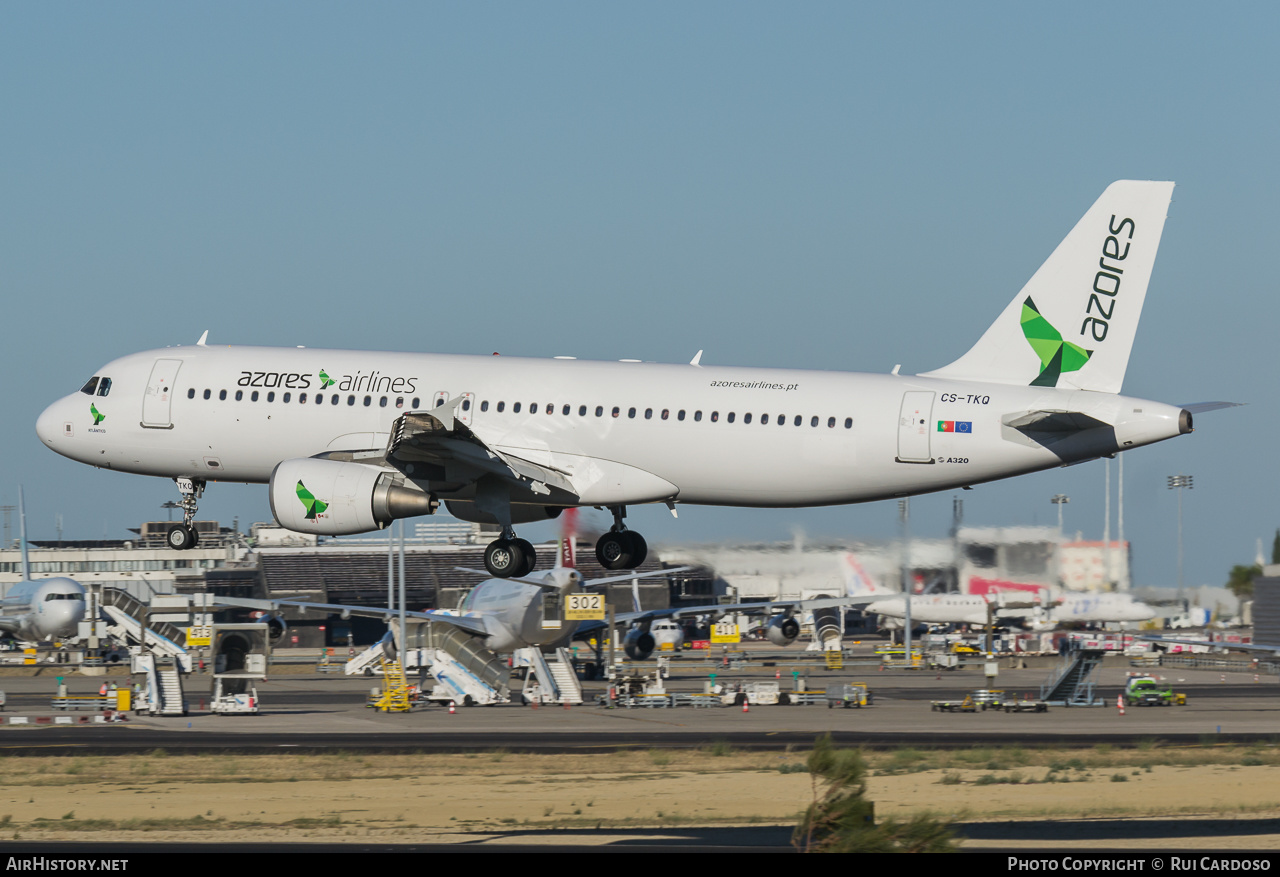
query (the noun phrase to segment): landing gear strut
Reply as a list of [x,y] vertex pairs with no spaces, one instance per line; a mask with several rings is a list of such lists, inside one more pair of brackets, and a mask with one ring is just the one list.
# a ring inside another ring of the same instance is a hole
[[536,554],[531,543],[524,539],[516,538],[514,531],[509,527],[505,527],[500,538],[490,543],[485,550],[484,559],[485,565],[490,574],[498,578],[521,577],[532,572],[536,564]]
[[647,544],[643,537],[637,532],[627,529],[623,521],[626,512],[624,506],[617,506],[610,509],[614,516],[615,522],[610,531],[599,538],[596,544],[596,554],[598,562],[608,570],[633,569],[642,565],[647,556]]
[[195,547],[198,543],[198,534],[194,526],[194,521],[198,500],[202,495],[206,485],[205,481],[179,476],[175,481],[181,494],[179,505],[183,511],[183,524],[172,527],[168,532],[167,541],[169,547],[176,550],[187,550]]

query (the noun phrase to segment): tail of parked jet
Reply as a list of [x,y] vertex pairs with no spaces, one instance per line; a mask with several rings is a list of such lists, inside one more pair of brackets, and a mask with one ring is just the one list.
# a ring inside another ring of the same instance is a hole
[[1116,393],[1120,392],[1174,186],[1174,182],[1120,181],[1111,184],[969,352],[951,364],[920,376],[946,379],[1067,388]]

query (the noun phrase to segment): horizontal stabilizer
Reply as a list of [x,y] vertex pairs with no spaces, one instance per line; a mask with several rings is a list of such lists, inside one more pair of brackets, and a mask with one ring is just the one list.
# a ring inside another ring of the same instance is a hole
[[1001,421],[1004,425],[1022,432],[1039,432],[1068,433],[1110,426],[1110,425],[1091,416],[1078,412],[1046,410],[1038,410],[1008,416]]
[[1211,401],[1195,403],[1185,404],[1178,406],[1194,415],[1202,413],[1234,407],[1240,407],[1247,403],[1240,403],[1220,401]]

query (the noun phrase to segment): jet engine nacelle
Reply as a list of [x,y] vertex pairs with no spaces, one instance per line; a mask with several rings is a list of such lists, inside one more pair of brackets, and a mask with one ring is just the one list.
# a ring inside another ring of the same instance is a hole
[[778,646],[786,646],[792,643],[798,636],[800,632],[800,625],[794,617],[786,616],[780,616],[770,621],[766,628],[765,634],[770,642]]
[[[556,519],[563,511],[562,507],[520,504],[513,503],[510,507],[511,523],[515,525]],[[502,524],[492,515],[479,509],[473,501],[447,501],[445,503],[450,515],[458,519],[474,523],[491,524]]]
[[278,615],[266,615],[258,620],[267,625],[266,635],[269,643],[274,645],[282,639],[287,629],[285,621]]
[[360,533],[381,529],[395,519],[433,513],[438,504],[434,498],[415,487],[405,486],[402,476],[393,471],[363,464],[315,458],[285,460],[277,465],[271,476],[269,495],[273,514],[280,525],[292,531],[325,535],[336,535]]
[[649,632],[636,628],[628,631],[623,644],[625,653],[631,660],[645,660],[651,655],[655,647],[654,637]]

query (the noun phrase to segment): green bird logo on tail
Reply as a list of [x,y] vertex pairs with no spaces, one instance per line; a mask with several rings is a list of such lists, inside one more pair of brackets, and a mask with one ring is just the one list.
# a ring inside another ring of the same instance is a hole
[[319,371],[319,377],[322,381],[322,390],[326,389],[330,386],[334,385],[336,383],[323,369]]
[[328,504],[314,497],[305,487],[302,481],[299,480],[296,487],[296,494],[306,509],[305,519],[310,520],[315,520],[318,515],[323,513],[327,508]]
[[1021,318],[1021,327],[1028,343],[1041,361],[1041,372],[1029,385],[1033,386],[1055,387],[1061,374],[1078,370],[1089,361],[1093,351],[1063,340],[1059,331],[1042,316],[1029,296],[1023,303]]
[[101,413],[96,409],[96,405],[91,404],[91,414],[94,419],[93,425],[96,426],[100,424],[105,419],[105,415]]

